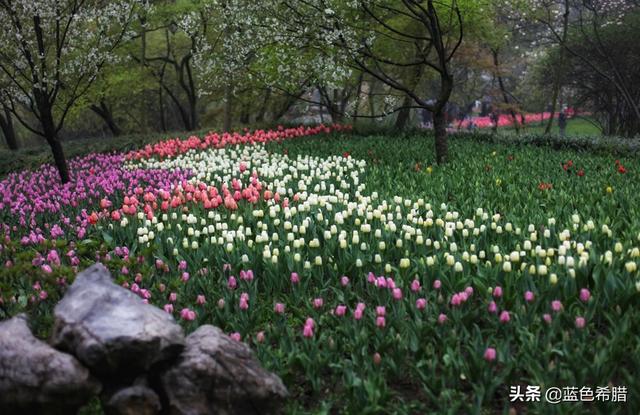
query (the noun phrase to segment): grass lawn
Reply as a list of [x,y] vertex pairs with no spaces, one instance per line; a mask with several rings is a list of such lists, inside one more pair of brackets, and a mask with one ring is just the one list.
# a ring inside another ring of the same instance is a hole
[[[602,135],[601,130],[594,124],[590,118],[586,117],[576,117],[578,118],[568,119],[566,130],[566,135],[570,137],[573,136],[582,136],[597,137]],[[524,130],[526,133],[537,134],[541,134],[545,131],[546,123],[542,123],[528,124]],[[557,119],[554,119],[553,125],[551,131],[551,135],[559,135],[560,133],[559,128],[557,123]],[[515,132],[515,127],[506,127],[501,130]]]

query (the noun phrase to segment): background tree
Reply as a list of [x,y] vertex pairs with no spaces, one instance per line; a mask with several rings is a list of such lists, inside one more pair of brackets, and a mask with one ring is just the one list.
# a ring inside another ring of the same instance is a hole
[[[577,103],[592,112],[605,134],[631,137],[640,134],[640,120],[636,111],[640,101],[640,73],[637,69],[640,65],[640,44],[636,41],[640,28],[640,10],[626,15],[620,24],[610,25],[573,35],[570,41],[563,47],[558,47],[546,64],[552,67],[563,65],[566,69],[566,84],[573,94]],[[594,70],[593,65],[602,65],[604,72]],[[617,87],[618,79],[625,83],[623,88]],[[597,39],[598,47],[592,47],[593,39]],[[564,49],[570,50],[574,53],[560,53]]]
[[[562,83],[571,81],[565,72],[569,70],[566,65],[569,59],[574,63],[578,62],[595,76],[615,90],[615,95],[626,108],[624,112],[626,119],[625,124],[629,126],[640,125],[640,102],[635,94],[634,85],[625,70],[632,67],[631,63],[628,59],[624,61],[613,59],[613,54],[624,55],[623,45],[604,41],[613,26],[627,26],[628,30],[625,34],[636,38],[640,32],[632,17],[637,11],[640,4],[637,0],[520,0],[500,3],[507,9],[512,19],[520,21],[522,27],[529,31],[532,26],[541,38],[545,39],[548,52],[556,45],[559,59],[555,60],[552,105],[557,101]],[[624,135],[634,134],[639,131],[638,130],[625,130]]]
[[[135,3],[131,1],[71,0],[44,0],[35,2],[28,0],[0,0],[0,21],[4,22],[0,29],[0,69],[9,82],[9,87],[3,90],[2,102],[28,130],[44,138],[50,146],[62,182],[69,182],[69,174],[62,146],[58,135],[69,112],[80,97],[87,92],[107,60],[111,58],[114,50],[126,36],[129,24],[135,12]],[[27,116],[20,111],[23,106],[27,107],[31,116]]]
[[[348,2],[315,0],[300,2],[285,2],[278,8],[277,21],[278,33],[288,38],[294,50],[322,50],[349,69],[360,71],[411,98],[412,106],[431,111],[434,119],[436,158],[438,163],[445,162],[448,152],[445,113],[445,107],[453,89],[453,77],[450,64],[463,39],[463,13],[457,0],[441,2],[428,0],[378,1],[358,1]],[[433,72],[439,79],[438,89],[429,98],[415,90],[415,75],[404,78],[400,73],[407,71],[420,74],[423,70]],[[394,57],[386,53],[389,44],[393,44],[398,52]]]

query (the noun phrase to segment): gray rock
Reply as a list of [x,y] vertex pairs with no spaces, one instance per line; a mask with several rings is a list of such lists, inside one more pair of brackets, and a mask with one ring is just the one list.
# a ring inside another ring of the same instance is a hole
[[169,314],[153,306],[144,303],[139,296],[113,283],[109,271],[101,264],[96,264],[77,275],[73,283],[54,310],[55,320],[51,341],[55,347],[73,354],[91,370],[102,377],[132,378],[156,364],[174,359],[184,347],[184,335],[182,329]]
[[164,374],[161,379],[163,388],[168,400],[170,414],[198,415],[203,414],[266,414],[276,412],[289,393],[278,376],[269,372],[262,368],[247,345],[233,340],[219,329],[210,325],[204,325],[187,337],[187,343],[178,363]]
[[73,414],[94,395],[100,390],[100,384],[91,377],[89,370],[82,366],[78,360],[72,356],[54,349],[44,342],[34,337],[29,329],[25,314],[0,323],[0,414]]
[[102,405],[106,415],[155,415],[161,412],[161,407],[160,399],[154,391],[148,387],[143,385],[133,385],[119,390],[107,399],[103,399]]

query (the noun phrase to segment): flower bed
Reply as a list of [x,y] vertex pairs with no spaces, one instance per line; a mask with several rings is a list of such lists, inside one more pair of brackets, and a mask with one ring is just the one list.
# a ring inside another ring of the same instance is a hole
[[[509,409],[509,385],[584,386],[624,386],[637,391],[640,385],[633,375],[640,365],[638,273],[640,223],[638,219],[637,160],[523,148],[515,152],[504,146],[454,140],[453,147],[460,154],[448,166],[430,166],[420,157],[428,143],[423,139],[406,140],[392,152],[389,137],[363,138],[329,135],[297,140],[303,132],[313,134],[330,132],[325,128],[247,135],[172,141],[124,155],[95,155],[74,161],[75,180],[67,187],[55,187],[55,176],[48,166],[30,176],[26,173],[12,175],[3,182],[5,238],[0,255],[4,264],[0,289],[3,314],[30,311],[44,333],[52,305],[62,294],[76,271],[99,259],[111,269],[118,283],[177,318],[188,332],[207,322],[221,327],[231,338],[251,344],[264,366],[280,375],[294,395],[289,410],[317,410],[320,400],[340,412],[444,411],[472,412],[474,408]],[[619,403],[598,403],[605,411],[618,408]],[[19,185],[29,190],[23,197],[17,195]]]

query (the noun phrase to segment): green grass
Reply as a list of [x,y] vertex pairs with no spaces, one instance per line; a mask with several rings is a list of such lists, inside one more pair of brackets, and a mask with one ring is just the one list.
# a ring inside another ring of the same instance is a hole
[[[594,137],[602,135],[602,131],[594,124],[590,118],[577,117],[573,119],[568,119],[566,130],[566,136],[570,137],[581,136],[585,136]],[[546,122],[542,123],[537,123],[527,124],[525,128],[521,128],[521,132],[532,134],[543,134],[546,128]],[[557,119],[554,119],[550,134],[559,136],[560,134],[559,128],[557,123]],[[507,127],[501,128],[502,131],[515,132],[515,128],[511,126]]]

